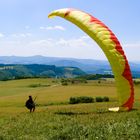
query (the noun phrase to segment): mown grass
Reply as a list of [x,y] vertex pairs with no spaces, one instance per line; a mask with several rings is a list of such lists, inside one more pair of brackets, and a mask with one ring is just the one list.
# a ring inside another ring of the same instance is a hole
[[[133,110],[129,112],[122,112],[114,113],[108,111],[108,107],[112,107],[118,105],[116,97],[116,89],[114,83],[103,83],[99,84],[95,82],[93,82],[86,84],[80,84],[74,85],[62,86],[58,83],[52,82],[52,79],[28,79],[24,80],[9,81],[0,83],[0,88],[3,87],[2,91],[0,91],[0,140],[21,140],[84,140],[140,140],[140,105],[139,101],[140,97],[139,93],[140,91],[140,87],[138,86],[135,87],[136,99]],[[70,96],[89,96],[93,97],[100,96],[107,96],[113,99],[109,102],[99,103],[81,104],[73,105],[65,104],[61,104],[61,102],[67,102]],[[28,97],[29,94],[34,96],[38,96],[36,102],[41,105],[37,107],[35,113],[29,113],[27,109],[24,106],[25,101]],[[40,84],[44,85],[49,84],[52,86],[46,87],[42,87],[32,88],[28,86],[32,84]],[[54,105],[49,105],[49,103],[54,103]],[[17,92],[13,91],[18,88]],[[4,92],[8,94],[6,96]]]

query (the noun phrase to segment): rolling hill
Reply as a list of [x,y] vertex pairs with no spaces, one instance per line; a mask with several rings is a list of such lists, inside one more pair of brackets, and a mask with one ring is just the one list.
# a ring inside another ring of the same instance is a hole
[[79,76],[87,74],[78,68],[72,67],[57,67],[54,65],[50,65],[34,64],[25,65],[17,64],[1,64],[0,67],[0,80],[6,80],[19,79],[24,78],[41,77],[54,77],[69,78]]
[[[1,56],[0,59],[0,64],[23,64],[21,65],[34,64],[50,65],[54,65],[60,67],[76,67],[80,69],[86,73],[91,74],[112,74],[112,72],[109,64],[108,61],[99,60],[87,59],[83,59],[67,58],[53,57],[35,56],[26,57],[10,56]],[[134,78],[135,77],[140,77],[140,62],[129,62],[130,64],[131,70]]]

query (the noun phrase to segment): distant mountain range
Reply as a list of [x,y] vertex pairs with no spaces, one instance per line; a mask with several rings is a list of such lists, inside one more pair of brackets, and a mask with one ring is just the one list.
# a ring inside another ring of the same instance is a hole
[[[98,60],[88,59],[84,59],[66,58],[53,57],[35,56],[26,57],[12,56],[1,56],[0,59],[0,64],[23,64],[21,65],[34,64],[51,65],[55,65],[57,67],[76,67],[89,74],[96,74],[94,73],[103,74],[111,74],[112,72],[109,64],[108,61]],[[132,70],[133,77],[140,77],[140,62],[130,62],[131,72]]]

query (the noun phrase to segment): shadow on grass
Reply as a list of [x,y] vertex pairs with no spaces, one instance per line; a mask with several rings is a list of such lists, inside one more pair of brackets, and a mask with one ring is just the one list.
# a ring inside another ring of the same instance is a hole
[[67,116],[74,115],[87,115],[92,113],[80,112],[70,112],[72,111],[68,112],[64,112],[60,111],[59,112],[55,112],[54,114],[61,115],[69,115]]
[[69,112],[63,111],[59,111],[54,113],[54,114],[61,115],[69,115],[67,116],[74,115],[86,115],[99,114],[109,113],[109,111],[105,110],[95,110],[97,111],[89,112],[77,112],[67,111]]
[[133,109],[129,111],[131,112],[132,111],[136,111],[140,109],[136,108],[131,108]]
[[[61,115],[69,115],[67,116],[76,115],[84,115],[97,114],[104,114],[108,113],[106,114],[111,113],[124,113],[127,111],[122,111],[114,112],[102,109],[98,109],[98,110],[91,112],[79,112],[65,111],[59,111],[54,113],[54,114]],[[139,110],[135,108],[130,111],[127,112],[130,112]]]

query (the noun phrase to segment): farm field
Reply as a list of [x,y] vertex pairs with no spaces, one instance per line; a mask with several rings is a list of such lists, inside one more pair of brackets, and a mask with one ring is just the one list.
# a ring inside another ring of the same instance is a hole
[[[113,107],[118,105],[117,100],[117,93],[115,85],[113,80],[102,81],[99,84],[98,81],[88,81],[88,83],[84,83],[72,84],[66,86],[62,86],[59,80],[49,79],[41,79],[37,78],[35,79],[30,79],[7,81],[0,81],[0,140],[7,140],[11,139],[18,140],[79,140],[92,140],[96,139],[103,140],[139,140],[140,138],[140,86],[138,85],[135,86],[135,100],[134,109],[129,112],[109,112],[108,109],[109,107]],[[102,97],[107,96],[110,98],[110,102],[79,104],[72,105],[68,104],[69,98],[75,96],[89,96],[94,98],[100,96]],[[37,100],[35,100],[37,105],[35,113],[30,113],[25,107],[25,102],[30,94]]]

